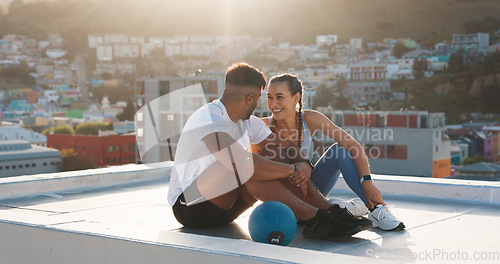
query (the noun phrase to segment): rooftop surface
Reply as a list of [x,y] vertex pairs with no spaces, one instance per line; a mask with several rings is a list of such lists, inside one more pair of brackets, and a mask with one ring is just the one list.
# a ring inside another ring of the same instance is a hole
[[[251,208],[229,225],[208,229],[194,229],[184,228],[176,221],[166,200],[169,172],[168,167],[149,168],[142,165],[128,165],[106,169],[8,178],[0,179],[0,263],[202,263],[379,263],[472,263],[500,263],[499,230],[496,225],[500,219],[499,191],[500,185],[494,182],[474,182],[454,180],[427,179],[376,175],[377,183],[393,213],[405,223],[406,231],[388,232],[374,228],[358,233],[348,240],[341,242],[330,242],[304,239],[300,225],[296,237],[288,247],[251,242],[247,226]],[[330,197],[345,200],[355,198],[340,180]],[[438,193],[433,188],[443,190]]]

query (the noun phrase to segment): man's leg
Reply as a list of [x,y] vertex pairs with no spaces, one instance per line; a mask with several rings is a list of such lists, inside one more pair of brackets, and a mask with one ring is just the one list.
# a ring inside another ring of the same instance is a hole
[[[234,173],[225,168],[222,164],[216,162],[204,171],[197,181],[197,185],[201,194],[214,204],[223,209],[228,209],[232,208],[235,202],[240,196],[247,202],[256,202],[251,197],[264,201],[279,201],[288,205],[297,216],[302,219],[308,219],[313,217],[316,213],[317,209],[301,200],[278,180],[262,181],[253,180],[252,178],[243,184],[243,188],[238,186],[235,177]],[[264,174],[269,172],[256,170],[252,177],[258,174]]]

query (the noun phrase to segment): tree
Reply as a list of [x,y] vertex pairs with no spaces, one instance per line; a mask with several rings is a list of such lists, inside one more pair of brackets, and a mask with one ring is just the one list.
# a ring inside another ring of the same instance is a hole
[[337,86],[338,93],[336,96],[334,93],[334,105],[336,109],[339,109],[346,110],[351,108],[351,104],[349,98],[345,97],[344,91],[346,86],[348,85],[348,83],[347,79],[343,76],[341,76],[337,82],[336,86]]
[[400,58],[411,49],[407,47],[401,43],[400,44],[399,42],[395,44],[392,51],[392,55],[397,58]]
[[42,133],[43,135],[54,134],[63,134],[70,135],[74,134],[74,131],[72,127],[67,125],[64,126],[52,127],[43,131]]
[[113,130],[113,123],[97,122],[88,122],[78,125],[75,131],[75,134],[80,135],[98,135],[99,131]]
[[415,79],[419,80],[425,77],[425,73],[428,67],[428,63],[426,59],[424,58],[417,58],[416,60],[415,58],[413,65],[412,72],[415,78]]
[[464,61],[465,53],[464,49],[459,49],[459,50],[452,52],[452,53],[449,58],[448,65],[448,71],[451,73],[458,73],[464,70],[465,69],[465,65]]
[[316,109],[319,107],[325,107],[333,105],[335,101],[335,97],[333,89],[331,87],[327,87],[325,83],[320,83],[316,89],[316,92],[313,98],[313,108]]
[[0,77],[5,78],[15,79],[19,81],[28,86],[32,86],[36,84],[36,83],[35,79],[29,74],[35,72],[35,69],[34,69],[28,65],[26,61],[21,61],[20,63],[16,65],[12,65],[0,71]]
[[467,165],[476,163],[481,162],[489,162],[491,161],[481,155],[477,155],[472,157],[467,157],[462,163],[463,165]]
[[104,80],[109,80],[113,79],[113,75],[111,73],[107,72],[103,72],[101,75],[101,78]]
[[117,115],[117,119],[120,121],[133,121],[134,119],[135,113],[135,109],[133,104],[131,100],[127,100],[127,105],[123,110],[123,112]]
[[79,170],[92,169],[97,167],[94,163],[90,161],[79,155],[78,154],[74,149],[63,149],[60,151],[62,159],[62,171],[72,171]]

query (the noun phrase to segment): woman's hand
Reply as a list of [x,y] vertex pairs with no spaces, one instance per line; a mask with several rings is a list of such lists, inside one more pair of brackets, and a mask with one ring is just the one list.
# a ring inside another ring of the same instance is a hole
[[299,162],[297,163],[293,163],[293,165],[297,167],[296,168],[295,172],[290,175],[289,178],[290,183],[291,183],[302,191],[304,197],[307,196],[308,187],[307,183],[311,175],[311,167],[305,162]]
[[370,182],[365,182],[361,183],[363,190],[365,196],[367,200],[367,204],[366,205],[369,209],[373,209],[376,205],[380,204],[385,205],[380,190],[374,186],[373,181],[368,181]]

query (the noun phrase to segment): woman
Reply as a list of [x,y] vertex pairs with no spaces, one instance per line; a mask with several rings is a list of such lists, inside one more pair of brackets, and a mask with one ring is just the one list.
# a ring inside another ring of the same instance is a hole
[[[359,143],[343,130],[337,126],[323,114],[312,110],[302,110],[303,87],[301,81],[295,76],[291,74],[282,74],[270,78],[267,95],[267,105],[273,116],[263,119],[273,132],[285,139],[295,142],[305,153],[309,153],[311,147],[313,135],[319,131],[336,142],[326,151],[315,165],[311,173],[311,180],[325,197],[330,193],[339,177],[340,171],[348,185],[361,199],[369,210],[368,217],[372,222],[374,227],[378,227],[383,230],[400,230],[405,228],[404,224],[391,214],[383,200],[380,191],[376,188],[371,179],[369,164],[363,148]],[[365,215],[368,210],[353,201],[350,206],[344,206],[355,215]]]

